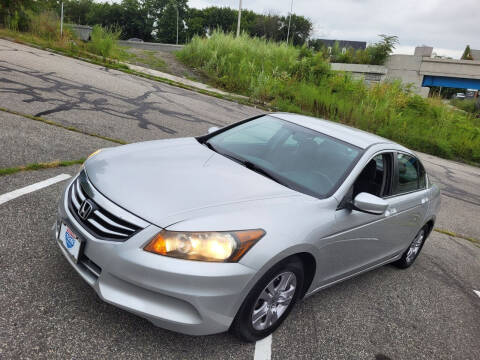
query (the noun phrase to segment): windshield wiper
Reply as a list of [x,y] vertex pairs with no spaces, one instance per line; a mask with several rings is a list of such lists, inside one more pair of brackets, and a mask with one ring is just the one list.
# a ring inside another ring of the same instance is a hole
[[209,141],[203,142],[209,149],[230,159],[243,165],[249,169],[262,175],[286,187],[292,188],[269,171],[247,160],[222,152],[218,151]]
[[244,160],[239,162],[249,169],[258,173],[282,185],[289,188],[291,187],[288,185],[282,180],[274,174],[271,172],[247,160]]

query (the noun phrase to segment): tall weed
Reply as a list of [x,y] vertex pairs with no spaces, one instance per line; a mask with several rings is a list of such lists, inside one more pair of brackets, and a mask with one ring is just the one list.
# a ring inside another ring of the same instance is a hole
[[103,27],[99,25],[95,25],[92,30],[91,39],[88,45],[89,50],[93,53],[101,56],[105,58],[112,58],[117,57],[120,51],[117,41],[121,35],[121,31],[115,28],[109,27]]
[[480,164],[480,120],[469,114],[462,113],[449,108],[438,99],[425,99],[413,93],[411,87],[400,82],[384,82],[369,87],[361,80],[355,80],[348,74],[331,71],[328,63],[320,53],[315,53],[305,48],[297,48],[243,35],[237,38],[230,34],[226,34],[216,31],[209,39],[196,37],[177,54],[181,61],[204,72],[214,82],[226,89],[250,96],[253,100],[265,102],[279,110],[307,114],[340,122],[378,134],[417,150],[448,158],[452,158]]

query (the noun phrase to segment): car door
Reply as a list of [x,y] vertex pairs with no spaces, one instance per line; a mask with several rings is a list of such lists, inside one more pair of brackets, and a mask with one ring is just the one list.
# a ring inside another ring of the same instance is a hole
[[424,224],[425,217],[428,209],[428,191],[426,188],[426,177],[424,168],[420,161],[413,155],[400,152],[396,152],[395,156],[394,183],[392,193],[388,200],[390,205],[388,210],[390,219],[389,223],[392,231],[396,231],[400,236],[394,236],[388,239],[392,247],[393,253],[403,252],[410,244],[416,234]]
[[321,253],[329,265],[323,269],[322,282],[327,283],[332,282],[350,275],[374,263],[380,262],[389,256],[391,248],[388,241],[389,234],[388,215],[376,215],[358,211],[351,206],[354,197],[360,193],[365,192],[384,198],[390,196],[394,182],[394,152],[380,152],[371,157],[343,200],[342,200],[335,213],[335,226],[334,233],[321,241],[322,247]]
[[[407,155],[394,152],[383,152],[373,156],[355,182],[346,198],[339,206],[335,214],[336,228],[334,234],[323,239],[323,249],[322,254],[328,258],[328,269],[324,269],[323,284],[329,283],[344,278],[361,271],[388,261],[403,251],[413,239],[415,231],[420,228],[427,209],[425,183],[418,174],[422,171],[416,158]],[[355,209],[348,205],[359,192],[366,192],[382,198],[388,202],[388,207],[384,214],[380,215],[369,214]],[[370,184],[361,177],[367,170],[371,173],[368,177],[372,180]],[[375,172],[373,172],[373,163],[375,163]]]

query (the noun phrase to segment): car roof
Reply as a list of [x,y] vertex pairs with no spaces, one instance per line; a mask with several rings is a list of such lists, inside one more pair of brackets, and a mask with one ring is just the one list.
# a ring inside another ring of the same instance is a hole
[[327,120],[303,115],[288,113],[271,113],[270,115],[280,119],[294,123],[314,130],[364,149],[372,145],[381,143],[388,144],[393,144],[403,148],[404,147],[392,141],[376,135],[345,125]]

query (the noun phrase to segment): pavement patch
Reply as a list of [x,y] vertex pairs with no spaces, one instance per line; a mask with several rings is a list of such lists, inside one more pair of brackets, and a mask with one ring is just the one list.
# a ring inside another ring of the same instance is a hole
[[47,163],[54,161],[70,161],[85,158],[91,153],[97,149],[118,145],[109,141],[88,136],[46,124],[16,115],[4,112],[0,112],[0,151],[2,155],[0,158],[0,168],[12,168],[26,165],[24,164]]
[[321,291],[297,304],[290,316],[273,335],[272,359],[374,359],[378,355],[393,359],[443,358],[448,357],[465,358],[478,358],[479,353],[478,342],[480,331],[478,324],[480,317],[480,308],[472,295],[472,289],[479,289],[480,250],[468,242],[449,241],[448,236],[434,232],[428,239],[420,255],[413,266],[405,270],[400,270],[389,265],[384,266]]
[[66,126],[61,124],[41,117],[37,115],[31,115],[15,111],[0,107],[0,111],[11,114],[16,115],[36,121],[42,122],[46,124],[64,129],[70,131],[80,133],[84,135],[90,136],[102,139],[111,142],[119,144],[128,144],[125,141],[108,137],[93,133],[88,133],[90,132],[83,131],[71,126]]
[[4,108],[32,115],[37,115],[68,127],[73,127],[83,132],[93,133],[111,138],[121,139],[127,142],[204,134],[210,126],[223,126],[265,112],[254,107],[246,106],[165,84],[60,56],[51,56],[45,51],[34,49],[35,57],[28,52],[26,47],[0,40],[0,45],[5,44],[19,50],[3,52],[0,61],[0,68],[2,72],[0,102]]

